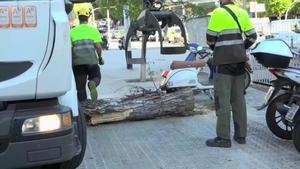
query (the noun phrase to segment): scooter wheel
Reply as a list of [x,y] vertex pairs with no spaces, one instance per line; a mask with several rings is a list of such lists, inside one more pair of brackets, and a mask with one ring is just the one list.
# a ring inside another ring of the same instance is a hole
[[283,139],[290,140],[292,139],[293,128],[294,127],[286,123],[285,118],[284,116],[280,114],[277,110],[276,104],[279,103],[288,104],[289,100],[290,100],[291,96],[290,94],[282,94],[274,99],[270,104],[267,109],[266,116],[266,120],[268,128],[272,131],[272,133],[278,137]]
[[295,147],[300,154],[300,121],[298,121],[294,129],[293,134],[293,140]]

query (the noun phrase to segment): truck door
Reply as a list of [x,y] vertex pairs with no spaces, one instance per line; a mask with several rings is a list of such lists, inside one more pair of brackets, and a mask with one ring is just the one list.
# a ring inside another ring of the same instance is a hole
[[0,0],[0,101],[20,100],[33,99],[36,97],[37,81],[38,72],[43,62],[45,62],[46,55],[49,55],[49,40],[50,4],[50,0],[37,0],[33,1],[25,0],[14,1],[6,0]]

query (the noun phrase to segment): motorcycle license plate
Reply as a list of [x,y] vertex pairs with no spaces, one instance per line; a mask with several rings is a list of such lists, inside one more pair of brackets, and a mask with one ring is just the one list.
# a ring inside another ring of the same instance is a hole
[[269,103],[268,102],[275,88],[272,86],[271,86],[268,91],[264,98],[265,103]]
[[299,106],[296,104],[292,104],[292,105],[285,117],[286,119],[287,120],[291,122],[293,122],[294,117],[298,111],[299,110]]

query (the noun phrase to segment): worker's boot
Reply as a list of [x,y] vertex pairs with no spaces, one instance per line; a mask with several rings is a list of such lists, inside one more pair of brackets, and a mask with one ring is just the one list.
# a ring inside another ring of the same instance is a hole
[[217,138],[207,140],[206,143],[207,146],[210,147],[217,147],[230,148],[231,146],[231,140],[227,139],[223,139],[219,137],[215,137]]
[[239,144],[246,144],[246,138],[244,137],[240,137],[234,136],[234,140]]
[[93,81],[89,81],[88,85],[88,89],[89,88],[92,101],[96,101],[98,97],[98,95],[96,87],[96,83]]

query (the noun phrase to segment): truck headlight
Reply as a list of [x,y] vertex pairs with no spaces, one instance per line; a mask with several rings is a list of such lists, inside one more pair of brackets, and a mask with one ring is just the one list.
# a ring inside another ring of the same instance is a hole
[[41,116],[34,118],[26,119],[23,124],[22,127],[22,134],[25,135],[39,134],[53,132],[71,127],[72,122],[71,117],[71,113],[69,112],[61,114],[54,114]]

